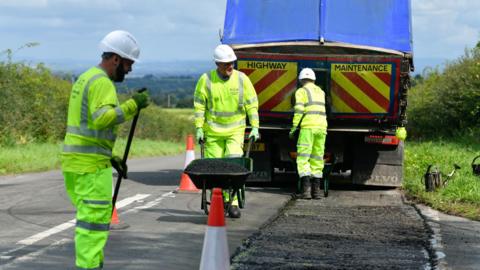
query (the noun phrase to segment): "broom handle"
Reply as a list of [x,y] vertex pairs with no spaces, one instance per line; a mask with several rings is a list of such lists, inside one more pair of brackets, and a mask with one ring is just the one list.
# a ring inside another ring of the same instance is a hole
[[[133,139],[134,133],[141,109],[139,109],[133,119],[131,128],[130,129],[124,154],[122,161],[123,161],[123,164],[126,164],[131,144]],[[122,179],[122,174],[120,173],[119,172],[112,200],[112,213],[113,213],[118,195]],[[143,92],[147,90],[146,88],[142,88],[136,92],[140,92],[139,93]]]

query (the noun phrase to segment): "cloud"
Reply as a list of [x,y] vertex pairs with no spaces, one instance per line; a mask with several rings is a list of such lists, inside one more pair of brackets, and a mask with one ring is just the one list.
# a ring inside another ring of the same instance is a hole
[[0,0],[0,8],[9,7],[19,8],[23,8],[28,7],[26,8],[37,7],[46,7],[48,2],[48,0],[24,0],[20,1],[12,0]]
[[18,47],[27,42],[36,41],[41,44],[37,48],[22,51],[18,54],[60,58],[69,57],[82,59],[98,57],[97,45],[103,36],[112,30],[123,29],[131,32],[139,41],[142,47],[141,57],[147,59],[173,60],[177,59],[210,59],[211,51],[215,45],[219,43],[218,32],[223,25],[223,19],[226,4],[225,0],[194,1],[188,0],[163,1],[149,0],[136,1],[124,0],[78,0],[8,1],[0,0],[0,31],[8,42],[2,42],[0,50]]
[[[141,0],[135,1],[123,0],[0,0],[0,33],[2,37],[0,51],[9,48],[17,48],[26,43],[34,41],[39,42],[40,46],[23,50],[18,55],[31,56],[43,58],[69,58],[81,60],[89,59],[98,60],[97,45],[104,35],[113,30],[122,29],[129,31],[137,38],[142,47],[141,60],[193,60],[210,59],[212,50],[219,42],[219,31],[222,27],[225,14],[226,0],[193,1],[189,0]],[[465,47],[473,47],[479,40],[480,18],[477,13],[480,8],[480,1],[459,0],[455,1],[433,0],[412,0],[414,57],[423,57],[453,59],[463,54]]]
[[438,0],[418,1],[412,1],[413,23],[413,32],[414,54],[420,57],[424,57],[450,59],[455,59],[464,53],[465,48],[473,48],[479,39],[480,20],[478,16],[478,10],[480,10],[480,2],[460,0],[456,1],[442,1]]

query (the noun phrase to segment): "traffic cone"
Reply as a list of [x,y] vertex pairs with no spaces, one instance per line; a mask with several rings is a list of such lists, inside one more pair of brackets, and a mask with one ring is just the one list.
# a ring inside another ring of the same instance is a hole
[[200,270],[225,270],[230,269],[230,262],[225,223],[224,208],[221,188],[214,188],[211,203],[206,232],[205,234],[200,265]]
[[[179,192],[199,192],[200,190],[196,188],[192,181],[188,175],[182,172],[180,183],[180,185],[178,189]],[[194,141],[193,134],[192,136],[191,134],[187,136],[187,145],[185,159],[184,169],[195,159],[194,146]]]
[[115,206],[112,213],[112,215],[110,225],[110,230],[122,230],[127,228],[131,226],[130,225],[124,222],[121,222],[118,216],[117,210]]
[[[115,205],[112,212],[112,213],[110,225],[110,230],[121,230],[130,227],[130,225],[124,222],[121,222],[118,216],[117,209]],[[114,186],[113,189],[111,190],[114,190]],[[113,198],[113,193],[112,196]]]
[[120,222],[118,216],[116,207],[114,207],[111,220],[111,224],[119,224]]

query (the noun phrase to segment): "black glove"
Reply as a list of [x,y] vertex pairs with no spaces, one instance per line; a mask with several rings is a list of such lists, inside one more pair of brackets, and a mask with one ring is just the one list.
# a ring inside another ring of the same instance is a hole
[[147,92],[136,92],[138,93],[134,93],[132,97],[133,99],[136,103],[139,109],[142,109],[146,107],[150,104],[150,98]]
[[113,156],[110,161],[112,165],[112,167],[116,169],[117,173],[123,178],[127,178],[127,174],[128,168],[127,166],[120,157],[116,156]]

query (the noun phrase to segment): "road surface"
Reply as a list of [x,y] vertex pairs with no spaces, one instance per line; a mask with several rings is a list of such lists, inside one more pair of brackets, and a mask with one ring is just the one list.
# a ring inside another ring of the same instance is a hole
[[[438,213],[428,207],[407,203],[399,190],[364,190],[332,189],[328,198],[318,201],[292,200],[292,185],[281,187],[247,187],[247,206],[242,212],[242,218],[235,220],[227,219],[228,243],[234,269],[256,269],[254,264],[260,262],[283,269],[480,269],[480,223]],[[176,193],[184,161],[183,154],[171,157],[129,160],[129,179],[123,180],[117,206],[121,222],[130,225],[126,230],[112,231],[105,250],[105,269],[198,269],[207,219],[200,207],[200,193]],[[49,172],[0,177],[0,269],[74,269],[74,211],[66,195],[60,170]]]

